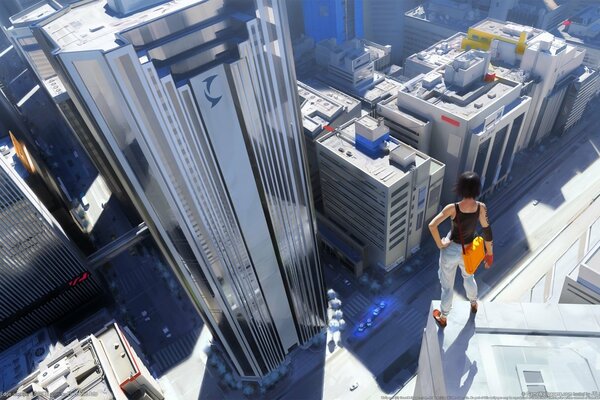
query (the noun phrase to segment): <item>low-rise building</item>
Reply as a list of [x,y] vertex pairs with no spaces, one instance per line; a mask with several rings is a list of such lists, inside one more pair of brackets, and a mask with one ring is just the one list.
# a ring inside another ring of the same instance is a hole
[[367,245],[366,268],[376,266],[388,271],[392,270],[418,250],[421,243],[423,228],[438,210],[444,171],[443,164],[390,136],[388,127],[381,121],[366,115],[345,124],[333,132],[327,133],[317,141],[317,147],[325,216]]
[[316,140],[328,131],[341,125],[352,119],[361,116],[361,104],[359,100],[355,99],[328,86],[317,80],[307,80],[306,83],[298,82],[298,92],[300,103],[308,164],[310,173],[311,186],[314,205],[318,210],[322,210],[322,199],[319,172],[316,149]]
[[592,69],[596,69],[600,68],[600,37],[598,34],[600,27],[600,5],[594,5],[585,8],[575,15],[566,20],[558,26],[559,35],[570,44],[585,49],[584,64]]
[[511,169],[516,147],[521,135],[523,121],[529,109],[530,98],[521,95],[522,83],[488,74],[490,54],[484,51],[470,50],[457,57],[449,64],[417,77],[405,84],[405,88],[398,92],[396,108],[388,111],[396,121],[386,115],[386,120],[405,126],[407,119],[412,125],[416,141],[420,135],[426,136],[429,128],[431,137],[422,143],[429,143],[427,154],[446,165],[442,202],[453,201],[452,186],[457,176],[463,171],[472,170],[478,173],[482,180],[482,194],[487,193],[507,178]]
[[25,398],[66,400],[93,397],[115,400],[138,399],[147,399],[160,400],[164,399],[161,388],[131,346],[122,331],[117,324],[111,324],[99,332],[80,340],[75,340],[65,346],[57,346],[48,353],[46,349],[40,346],[40,353],[44,358],[36,354],[39,364],[33,371],[14,388],[8,391],[8,400],[15,400]]
[[465,51],[462,47],[462,42],[466,35],[465,33],[459,32],[434,44],[426,49],[410,56],[405,60],[404,69],[404,75],[412,79],[420,74],[426,74],[432,70],[449,63]]

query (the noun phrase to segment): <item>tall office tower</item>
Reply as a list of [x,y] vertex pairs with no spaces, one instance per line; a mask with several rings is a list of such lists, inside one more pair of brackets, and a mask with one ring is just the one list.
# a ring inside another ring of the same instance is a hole
[[409,9],[414,8],[417,4],[417,0],[405,0],[401,1],[393,0],[363,0],[364,16],[364,37],[376,43],[386,44],[391,46],[391,62],[395,64],[401,65],[404,41],[404,15]]
[[68,314],[93,299],[101,293],[101,288],[95,277],[90,275],[84,258],[66,236],[58,224],[25,183],[22,177],[26,176],[25,169],[17,162],[13,151],[0,159],[0,350],[4,349],[42,327],[47,325]]
[[363,36],[363,0],[307,0],[302,2],[303,6],[304,28],[304,33],[312,38],[317,42],[322,40],[334,38],[338,44],[348,40]]
[[560,23],[564,21],[569,15],[571,6],[570,1],[562,1],[558,2],[551,0],[505,0],[503,1],[491,1],[488,16],[497,20],[508,21],[550,31],[556,29]]
[[[55,67],[38,42],[31,28],[35,24],[47,18],[52,18],[71,2],[76,0],[42,0],[10,17],[10,24],[2,28],[4,32],[22,58],[28,62],[29,69],[34,72],[39,82],[32,78],[30,83],[32,87],[39,86],[40,91],[32,90],[34,103],[28,108],[26,103],[21,105],[23,115],[37,113],[40,106],[37,102],[49,103],[45,109],[46,123],[54,125],[54,129],[49,129],[44,132],[38,132],[37,142],[42,148],[51,145],[53,140],[59,141],[63,144],[74,141],[73,136],[79,139],[80,143],[69,143],[74,150],[82,146],[95,162],[95,167],[100,174],[87,191],[100,193],[107,185],[111,193],[119,200],[120,204],[128,210],[130,214],[135,214],[127,196],[120,184],[119,178],[111,167],[107,158],[94,146],[91,133],[86,123],[78,112]],[[81,198],[77,198],[78,193],[68,194],[66,189],[59,189],[59,193],[66,197],[65,203],[71,206],[72,200],[78,200],[83,202]],[[93,196],[98,198],[97,205],[92,205],[92,209],[99,207],[104,200],[101,196]],[[87,167],[90,162],[80,157],[81,167]],[[81,227],[86,230],[93,228],[93,220],[91,224]],[[50,101],[43,96],[42,90],[46,92]],[[57,127],[65,127],[59,133]],[[136,218],[133,222],[137,224],[140,221]],[[51,107],[53,102],[57,108]],[[56,185],[48,184],[51,188]],[[72,187],[68,182],[66,186]],[[65,176],[61,174],[64,181]]]
[[450,63],[439,67],[406,83],[405,88],[399,91],[395,106],[389,104],[385,114],[386,120],[406,128],[402,133],[414,140],[428,146],[425,152],[445,164],[444,188],[442,194],[442,202],[454,201],[452,186],[461,171],[473,170],[482,177],[482,195],[488,192],[508,177],[523,128],[523,122],[530,109],[531,98],[522,95],[523,84],[508,76],[497,77],[489,72],[490,53],[478,50],[470,50],[461,54]]
[[165,256],[214,335],[220,341],[240,376],[260,377],[277,367],[292,349],[323,329],[325,316],[324,282],[317,252],[312,208],[289,33],[285,24],[287,17],[284,1],[181,0],[141,9],[142,3],[131,0],[125,16],[102,0],[76,3],[35,26],[34,34],[54,65],[92,136],[81,141],[93,143],[96,151],[108,160]]
[[438,210],[444,172],[444,165],[425,154],[389,136],[389,129],[381,121],[366,115],[342,125],[337,132],[331,132],[318,139],[317,146],[324,210],[327,217],[367,245],[367,266],[379,267],[389,272],[420,249],[423,228]]

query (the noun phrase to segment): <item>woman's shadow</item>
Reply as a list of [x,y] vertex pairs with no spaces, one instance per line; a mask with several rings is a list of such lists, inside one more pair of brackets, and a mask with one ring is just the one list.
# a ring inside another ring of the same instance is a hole
[[[478,370],[476,361],[471,361],[466,354],[470,340],[475,332],[475,314],[470,314],[469,319],[452,344],[444,352],[443,344],[444,333],[442,329],[438,330],[438,339],[441,352],[442,364],[445,371],[444,375],[447,395],[459,398],[466,398]],[[468,374],[461,386],[461,381],[466,372]]]

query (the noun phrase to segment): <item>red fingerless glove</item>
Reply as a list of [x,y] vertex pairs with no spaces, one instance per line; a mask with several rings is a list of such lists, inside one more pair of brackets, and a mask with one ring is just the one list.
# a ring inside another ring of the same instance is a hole
[[489,266],[491,266],[493,262],[493,254],[486,254],[484,259],[486,264]]

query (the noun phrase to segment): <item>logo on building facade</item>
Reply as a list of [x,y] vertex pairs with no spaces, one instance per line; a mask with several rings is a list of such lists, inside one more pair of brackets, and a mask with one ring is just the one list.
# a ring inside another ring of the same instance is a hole
[[206,83],[205,94],[206,99],[211,103],[211,108],[214,108],[219,101],[221,100],[222,96],[214,97],[211,96],[211,86],[213,81],[217,76],[218,75],[213,75],[203,80],[205,81],[202,81]]

